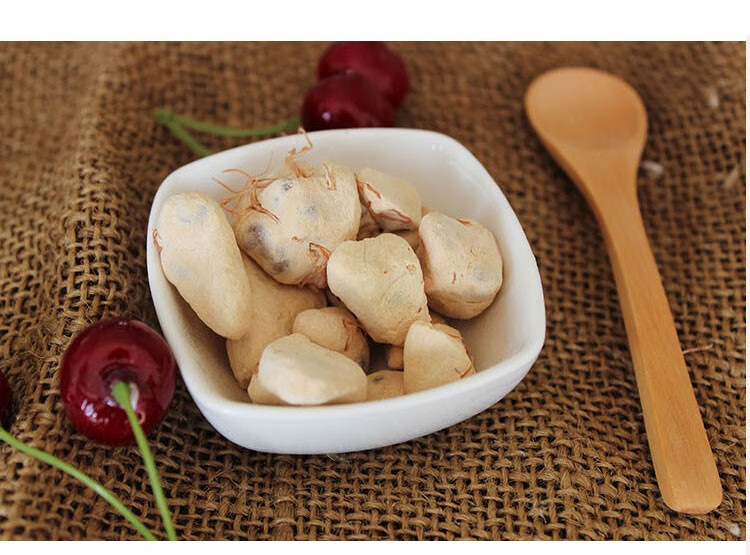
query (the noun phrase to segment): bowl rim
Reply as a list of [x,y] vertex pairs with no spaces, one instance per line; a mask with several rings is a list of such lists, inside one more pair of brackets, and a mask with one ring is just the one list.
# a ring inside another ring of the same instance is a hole
[[[450,147],[452,156],[459,156],[470,161],[494,187],[488,188],[489,194],[495,195],[510,217],[506,223],[515,229],[518,240],[524,241],[518,254],[529,257],[533,271],[533,286],[529,288],[533,295],[528,304],[533,322],[528,335],[520,348],[509,357],[466,378],[426,390],[386,399],[334,405],[308,406],[286,406],[262,405],[230,399],[201,387],[195,379],[201,379],[192,368],[197,365],[191,360],[182,365],[183,354],[174,352],[184,384],[200,409],[223,415],[243,415],[253,419],[296,420],[303,416],[307,420],[327,419],[343,416],[366,416],[409,406],[428,405],[469,392],[491,383],[521,381],[540,353],[546,337],[546,315],[542,282],[537,263],[527,237],[515,212],[498,184],[483,165],[468,148],[450,136],[431,130],[404,128],[358,128],[307,132],[311,140],[324,135],[406,135],[438,141]],[[150,230],[156,219],[155,209],[175,178],[197,166],[205,165],[209,161],[232,156],[242,151],[249,151],[276,143],[285,143],[299,140],[299,134],[294,134],[262,140],[231,148],[190,162],[172,171],[162,180],[152,200],[146,236],[147,249],[146,256],[149,290],[162,332],[171,347],[175,326],[169,326],[172,312],[154,296],[154,289],[162,286],[155,282],[155,272],[161,272],[158,256],[152,243]]]

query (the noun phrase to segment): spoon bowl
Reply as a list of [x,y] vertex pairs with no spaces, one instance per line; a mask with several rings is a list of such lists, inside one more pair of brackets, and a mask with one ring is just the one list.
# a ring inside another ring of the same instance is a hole
[[596,149],[606,149],[629,144],[636,146],[645,144],[647,128],[646,110],[637,92],[620,78],[607,73],[589,68],[565,68],[548,72],[536,79],[528,91],[526,99],[527,106],[533,106],[533,112],[529,115],[537,121],[543,121],[546,135],[556,143],[564,144],[567,148]]
[[[619,77],[591,68],[560,68],[541,75],[528,88],[525,100],[528,117],[548,150],[585,195],[590,204],[601,202],[602,195],[590,190],[591,187],[608,189],[602,193],[626,194],[628,201],[637,205],[636,188],[636,173],[647,135],[647,116],[644,104],[635,90]],[[612,191],[612,187],[620,187],[619,191]]]

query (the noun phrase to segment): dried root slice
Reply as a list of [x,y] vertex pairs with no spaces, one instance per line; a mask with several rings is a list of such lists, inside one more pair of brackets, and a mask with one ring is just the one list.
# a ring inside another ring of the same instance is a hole
[[380,400],[400,396],[405,394],[404,383],[404,372],[385,369],[373,373],[367,376],[367,401]]
[[297,287],[280,284],[270,277],[254,262],[246,256],[242,256],[246,280],[252,292],[252,302],[247,310],[247,325],[242,336],[238,339],[228,340],[226,346],[230,365],[235,377],[242,388],[247,388],[264,348],[271,342],[292,332],[293,323],[297,315],[305,310],[324,307],[326,303],[324,293]]
[[241,254],[226,216],[218,203],[202,193],[193,192],[174,195],[166,200],[159,215],[153,235],[165,276],[173,284],[203,322],[218,335],[230,338],[240,338],[247,328],[247,315],[251,305],[251,291],[245,276]]
[[452,218],[438,212],[433,212],[423,216],[419,229],[420,245],[417,251],[424,272],[425,290],[431,308],[448,317],[466,319],[475,317],[491,305],[502,285],[502,259],[496,240],[492,233],[480,224],[471,220]]
[[370,168],[366,168],[357,173],[357,184],[362,204],[366,207],[377,224],[385,231],[391,231],[417,229],[422,215],[421,200],[416,190],[408,181]]
[[456,381],[475,373],[474,364],[463,342],[460,332],[449,326],[441,324],[431,324],[423,322],[415,322],[409,329],[404,346],[404,386],[407,393],[421,391]]
[[363,369],[350,359],[342,354],[315,344],[302,334],[297,333],[276,340],[267,346],[261,357],[257,373],[258,385],[285,403],[293,405],[313,405],[359,402],[367,399],[367,379]]
[[366,336],[356,320],[353,314],[344,308],[336,307],[328,307],[326,308],[305,310],[296,316],[292,329],[292,333],[302,333],[315,343],[328,349],[342,353],[355,362],[366,371],[369,367],[370,357],[370,350]]
[[348,241],[339,245],[331,256],[327,267],[328,283],[331,290],[357,318],[369,335],[377,342],[398,345],[402,344],[410,325],[417,320],[429,321],[429,317],[419,261],[408,243],[395,235],[387,233],[374,238],[357,241]]

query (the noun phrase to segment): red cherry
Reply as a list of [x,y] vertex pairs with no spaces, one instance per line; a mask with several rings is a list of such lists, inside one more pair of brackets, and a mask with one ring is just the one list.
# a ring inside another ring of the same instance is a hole
[[401,58],[381,42],[337,42],[332,45],[324,52],[319,61],[318,70],[318,78],[322,79],[328,76],[345,73],[352,73],[361,75],[371,81],[386,97],[394,107],[398,107],[406,94],[409,86],[407,70]]
[[13,399],[12,391],[6,377],[0,371],[0,425],[6,429],[10,426],[11,422]]
[[125,412],[111,395],[112,386],[120,380],[130,385],[134,410],[145,434],[153,430],[166,414],[175,390],[176,366],[171,350],[163,338],[146,325],[138,321],[121,318],[97,323],[84,330],[73,340],[63,357],[61,368],[61,394],[67,416],[77,430],[96,442],[108,445],[126,445],[135,440]]
[[395,125],[394,109],[382,94],[364,77],[351,74],[342,74],[329,77],[318,82],[306,95],[302,107],[301,118],[304,128],[309,131],[313,130],[360,127],[391,127]]

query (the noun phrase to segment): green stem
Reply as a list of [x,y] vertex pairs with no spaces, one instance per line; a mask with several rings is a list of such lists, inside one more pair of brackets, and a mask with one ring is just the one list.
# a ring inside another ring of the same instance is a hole
[[177,540],[177,538],[167,503],[161,486],[159,477],[154,460],[145,435],[138,421],[138,419],[131,405],[130,388],[125,382],[117,382],[112,389],[112,395],[126,413],[134,434],[136,441],[141,452],[151,485],[152,490],[164,524],[167,533],[168,539],[172,541]]
[[285,131],[296,129],[300,126],[301,122],[299,118],[293,118],[271,126],[255,128],[231,128],[197,120],[177,114],[164,108],[156,110],[154,118],[156,122],[165,125],[172,134],[183,142],[196,154],[203,157],[213,154],[189,133],[186,128],[221,136],[236,138],[245,138],[276,134]]
[[294,130],[299,127],[301,123],[300,118],[296,117],[276,124],[265,127],[247,128],[235,128],[218,125],[193,119],[170,111],[166,109],[158,109],[155,115],[156,122],[162,123],[175,122],[182,126],[199,131],[221,136],[235,138],[252,137],[269,135],[285,131]]
[[165,123],[168,130],[176,137],[186,144],[193,152],[202,157],[208,156],[213,153],[198,141],[178,123],[174,121],[170,121]]
[[77,469],[50,454],[25,444],[14,437],[0,426],[0,439],[19,450],[66,473],[89,487],[104,499],[139,531],[146,540],[153,541],[157,539],[139,520],[117,497],[98,482]]

